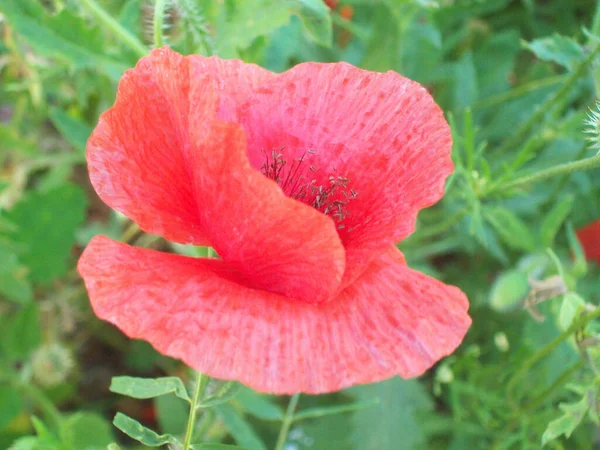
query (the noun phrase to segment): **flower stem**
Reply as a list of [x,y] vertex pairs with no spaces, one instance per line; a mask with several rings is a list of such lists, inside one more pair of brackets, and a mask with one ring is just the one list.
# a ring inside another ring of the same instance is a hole
[[153,19],[153,32],[154,44],[155,48],[163,47],[163,37],[164,17],[164,13],[166,5],[166,0],[155,0],[155,3]]
[[567,175],[576,171],[589,170],[600,167],[600,153],[598,155],[577,161],[561,164],[541,171],[533,174],[520,177],[506,183],[497,185],[482,196],[486,196],[494,192],[499,191],[516,188],[542,181],[556,176]]
[[[589,66],[600,52],[600,45],[596,45],[592,51],[588,55],[578,66],[575,71],[571,74],[559,90],[539,106],[534,114],[518,128],[512,136],[508,139],[498,148],[497,153],[502,154],[514,147],[518,146],[533,127],[542,122],[543,116],[557,103],[563,98],[577,81],[580,78],[584,75]],[[520,154],[516,157],[520,160]]]
[[81,2],[95,18],[118,37],[124,43],[134,51],[141,57],[147,55],[148,50],[144,44],[135,36],[130,33],[117,21],[111,16],[94,0],[81,0]]
[[283,421],[279,434],[275,448],[275,450],[283,450],[291,424],[293,423],[294,415],[300,396],[299,392],[298,394],[293,395],[290,399]]
[[190,407],[190,411],[188,421],[184,443],[183,450],[189,450],[191,445],[196,419],[196,415],[198,407],[198,404],[201,399],[208,384],[209,377],[199,372],[198,371],[194,394],[192,400]]
[[600,306],[587,314],[582,315],[574,320],[567,330],[566,330],[545,346],[543,347],[528,359],[524,363],[508,382],[506,392],[509,403],[517,410],[517,404],[514,392],[518,383],[529,371],[535,364],[551,353],[564,341],[577,331],[585,328],[589,322],[600,317]]

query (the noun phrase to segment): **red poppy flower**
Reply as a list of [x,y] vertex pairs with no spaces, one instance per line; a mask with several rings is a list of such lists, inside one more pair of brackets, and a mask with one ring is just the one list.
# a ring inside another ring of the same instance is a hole
[[102,115],[87,145],[87,157],[92,184],[104,202],[134,220],[142,229],[176,242],[213,246],[221,259],[191,258],[128,246],[101,236],[91,240],[77,267],[84,278],[96,315],[120,327],[129,337],[147,340],[161,353],[180,359],[192,367],[217,378],[236,379],[260,391],[279,393],[334,391],[358,383],[368,383],[399,374],[404,377],[417,376],[459,345],[470,323],[467,299],[461,291],[408,268],[394,244],[412,233],[418,211],[440,200],[446,177],[452,172],[450,132],[441,112],[423,87],[392,72],[383,74],[364,71],[344,63],[328,64],[306,63],[278,75],[242,61],[179,55],[165,47],[152,52],[122,77],[114,106]]
[[588,260],[593,260],[600,264],[600,219],[577,230],[576,233],[579,240],[584,251],[585,255]]

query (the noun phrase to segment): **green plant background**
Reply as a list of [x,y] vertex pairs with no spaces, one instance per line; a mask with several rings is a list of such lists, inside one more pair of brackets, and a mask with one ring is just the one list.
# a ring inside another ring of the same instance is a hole
[[[373,71],[394,70],[425,85],[444,109],[453,129],[455,170],[442,202],[420,213],[416,233],[400,245],[411,266],[462,288],[470,299],[473,325],[460,349],[417,380],[396,379],[322,396],[301,396],[295,414],[285,416],[288,399],[262,395],[240,386],[210,382],[213,404],[199,409],[194,448],[273,449],[287,416],[289,428],[283,443],[288,450],[538,449],[598,449],[599,333],[600,267],[584,259],[574,229],[600,218],[599,124],[585,122],[600,89],[600,1],[579,0],[344,0],[332,9],[319,0],[1,0],[0,17],[0,448],[79,450],[143,448],[111,424],[118,411],[114,424],[142,442],[178,447],[188,419],[187,397],[195,379],[180,363],[157,354],[145,342],[129,340],[116,329],[94,317],[74,263],[91,236],[100,233],[141,246],[183,253],[195,251],[140,232],[133,224],[101,203],[91,188],[85,169],[85,143],[101,112],[113,104],[118,78],[152,47],[165,43],[182,52],[243,59],[280,72],[301,61],[345,61]],[[154,382],[130,380],[113,376],[164,377]],[[238,447],[208,446],[200,442],[222,443]]]

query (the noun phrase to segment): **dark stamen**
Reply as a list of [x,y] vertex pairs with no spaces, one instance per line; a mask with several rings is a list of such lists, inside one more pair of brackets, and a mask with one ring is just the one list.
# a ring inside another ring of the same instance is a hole
[[[269,154],[263,149],[265,156],[265,163],[261,166],[261,171],[266,177],[276,181],[288,197],[301,201],[330,216],[338,223],[338,230],[346,227],[340,223],[348,216],[346,205],[358,195],[353,189],[348,190],[350,180],[344,176],[328,176],[329,184],[325,186],[316,184],[316,180],[307,181],[302,169],[307,155],[313,155],[317,152],[313,149],[309,149],[293,162],[287,170],[287,174],[284,173],[287,162],[283,155],[284,146],[277,150],[273,149]],[[310,164],[309,169],[311,173],[316,173],[319,169]]]

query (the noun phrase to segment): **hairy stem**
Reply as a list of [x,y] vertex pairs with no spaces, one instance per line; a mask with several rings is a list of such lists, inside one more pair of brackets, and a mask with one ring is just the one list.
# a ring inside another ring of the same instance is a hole
[[498,185],[484,193],[484,197],[494,192],[517,188],[542,181],[553,177],[570,174],[577,171],[589,170],[600,167],[600,154],[595,156],[580,160],[555,166],[530,175],[523,176],[502,184]]
[[[580,78],[585,74],[589,66],[600,52],[600,45],[596,45],[592,51],[588,55],[578,66],[574,72],[569,76],[562,87],[554,94],[539,106],[534,114],[517,129],[514,134],[501,145],[497,151],[501,154],[519,145],[530,131],[538,124],[542,122],[543,116],[557,103],[565,96],[576,82]],[[520,158],[519,154],[516,158]]]
[[163,38],[164,16],[165,9],[167,0],[156,0],[155,2],[153,20],[153,35],[155,49],[163,46]]

